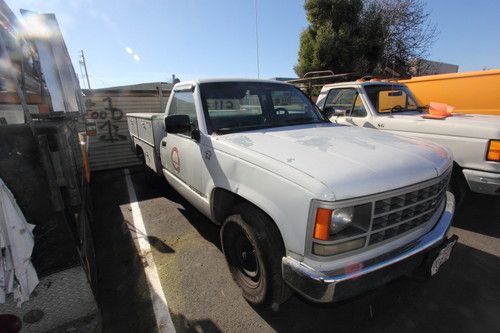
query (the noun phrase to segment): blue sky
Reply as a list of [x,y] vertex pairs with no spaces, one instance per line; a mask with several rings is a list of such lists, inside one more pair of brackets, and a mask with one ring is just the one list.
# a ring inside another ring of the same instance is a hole
[[[257,77],[255,30],[255,0],[152,0],[148,1],[132,0],[113,1],[81,0],[5,0],[17,15],[20,8],[56,14],[77,72],[79,49],[85,51],[92,88],[153,81],[168,81],[174,73],[182,79],[209,77]],[[445,0],[428,0],[427,5],[431,13],[431,19],[437,26],[439,33],[437,40],[429,51],[428,59],[458,64],[461,71],[478,70],[485,68],[500,68],[500,19],[500,1],[492,0],[459,1]],[[300,33],[307,25],[302,0],[258,0],[258,13],[260,60],[260,77],[294,76],[293,67],[297,60]]]

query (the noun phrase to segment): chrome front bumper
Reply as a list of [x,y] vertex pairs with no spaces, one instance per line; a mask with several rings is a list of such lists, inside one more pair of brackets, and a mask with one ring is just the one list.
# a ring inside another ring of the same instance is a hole
[[500,195],[500,173],[487,172],[468,169],[463,169],[463,173],[468,183],[470,188],[473,192],[491,195]]
[[324,272],[316,270],[295,259],[287,256],[282,258],[282,272],[284,280],[298,293],[311,300],[318,302],[331,302],[346,298],[383,284],[416,268],[422,261],[425,254],[433,248],[437,246],[445,239],[451,223],[455,207],[454,195],[447,191],[446,196],[446,206],[440,218],[433,229],[423,236],[407,245],[395,250],[364,262],[355,264],[333,272]]

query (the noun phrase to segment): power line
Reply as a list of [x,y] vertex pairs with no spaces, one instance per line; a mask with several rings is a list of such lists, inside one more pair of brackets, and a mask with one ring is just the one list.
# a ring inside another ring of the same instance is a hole
[[260,71],[259,52],[259,44],[258,25],[258,7],[257,0],[254,0],[255,8],[255,24],[256,44],[256,55],[257,71],[257,75],[259,79],[260,77]]

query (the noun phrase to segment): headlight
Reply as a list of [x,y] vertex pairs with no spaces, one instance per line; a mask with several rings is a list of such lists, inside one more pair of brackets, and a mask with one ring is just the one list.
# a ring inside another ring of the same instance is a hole
[[360,205],[330,209],[319,207],[316,211],[313,235],[314,239],[320,241],[313,244],[313,252],[318,255],[332,255],[352,250],[363,247],[365,243],[365,237],[369,229],[369,225],[371,217],[372,204],[368,203]]
[[493,161],[500,162],[500,140],[490,140],[488,148],[487,155],[486,159],[489,161]]
[[330,226],[330,233],[333,234],[337,233],[345,229],[352,221],[354,213],[354,207],[345,207],[347,208],[342,208],[333,210],[332,213],[331,221]]

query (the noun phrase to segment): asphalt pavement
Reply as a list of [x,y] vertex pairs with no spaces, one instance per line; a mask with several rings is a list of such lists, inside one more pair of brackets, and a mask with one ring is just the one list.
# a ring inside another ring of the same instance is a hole
[[232,279],[220,247],[219,229],[181,197],[161,178],[149,183],[140,167],[130,171],[147,235],[140,234],[135,230],[123,170],[114,170],[95,173],[92,183],[94,214],[93,230],[98,268],[98,300],[101,307],[104,332],[150,332],[156,329],[155,317],[141,257],[138,253],[135,244],[137,237],[145,237],[149,242],[176,332],[321,332],[325,331],[346,332],[360,332],[498,332],[500,325],[500,197],[470,195],[456,212],[452,231],[461,237],[451,257],[434,279],[422,281],[411,277],[402,277],[382,287],[341,303],[323,305],[312,303],[296,295],[282,305],[277,313],[254,309],[246,302]]

